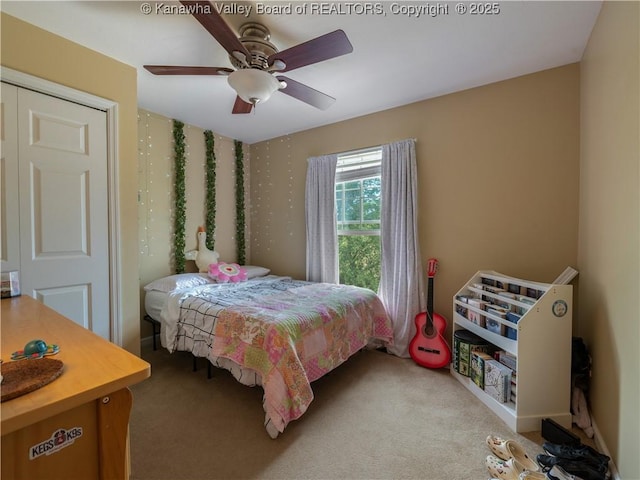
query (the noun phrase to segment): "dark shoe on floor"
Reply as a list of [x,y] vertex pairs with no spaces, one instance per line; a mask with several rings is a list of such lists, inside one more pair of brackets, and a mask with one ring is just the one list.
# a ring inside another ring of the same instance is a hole
[[564,458],[547,455],[539,454],[536,459],[542,468],[542,471],[546,473],[550,471],[555,466],[559,466],[567,473],[585,480],[607,480],[607,467],[603,466],[599,467],[582,461],[563,459]]
[[600,453],[594,449],[586,445],[580,445],[576,446],[568,445],[561,445],[548,442],[544,442],[543,448],[548,454],[571,460],[586,461],[591,464],[600,465],[608,465],[610,458],[607,456]]

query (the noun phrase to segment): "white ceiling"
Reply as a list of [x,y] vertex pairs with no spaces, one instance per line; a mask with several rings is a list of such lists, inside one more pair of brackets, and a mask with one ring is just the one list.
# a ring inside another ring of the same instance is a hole
[[[327,110],[321,111],[279,92],[248,115],[231,115],[235,94],[224,77],[192,76],[154,76],[142,68],[143,64],[230,66],[226,52],[192,16],[156,13],[156,5],[170,5],[177,2],[150,1],[153,13],[146,15],[141,12],[142,1],[10,1],[2,0],[0,7],[4,12],[138,68],[138,101],[140,107],[236,139],[251,143],[530,73],[571,63],[580,60],[601,6],[601,1],[503,1],[496,3],[500,13],[489,15],[458,14],[455,10],[456,2],[325,2],[335,12],[322,15],[256,14],[256,6],[296,6],[306,4],[308,9],[322,2],[271,1],[259,2],[212,2],[215,7],[252,6],[251,16],[223,15],[235,32],[245,21],[258,21],[271,29],[271,42],[283,50],[339,28],[346,32],[354,48],[354,53],[288,72],[287,76],[332,96],[338,100]],[[393,11],[398,5],[429,6],[440,9],[440,15],[407,16]],[[349,8],[361,8],[366,5],[379,5],[383,14],[341,14]],[[461,2],[470,10],[472,2]]]

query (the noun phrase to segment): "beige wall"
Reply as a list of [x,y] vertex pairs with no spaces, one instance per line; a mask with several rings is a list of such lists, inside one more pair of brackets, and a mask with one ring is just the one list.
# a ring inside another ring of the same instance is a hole
[[640,324],[640,177],[640,35],[639,30],[640,4],[636,2],[605,2],[591,36],[581,64],[581,126],[579,265],[580,275],[580,315],[577,332],[587,340],[593,359],[592,392],[591,396],[593,419],[614,459],[622,479],[640,479],[640,377],[638,371]]
[[[640,212],[639,192],[639,6],[638,2],[605,2],[581,64],[566,66],[251,145],[250,218],[253,233],[248,236],[249,262],[270,267],[276,273],[305,277],[304,183],[308,156],[356,149],[411,137],[417,139],[420,198],[419,224],[423,262],[432,255],[441,261],[435,289],[435,310],[450,317],[451,296],[477,269],[494,269],[503,273],[541,281],[551,281],[568,265],[578,265],[580,300],[574,320],[574,333],[585,337],[593,354],[593,417],[624,478],[640,478],[638,345]],[[172,182],[169,171],[170,119],[137,109],[135,69],[2,13],[1,62],[4,66],[119,102],[119,180],[124,348],[139,353],[139,284],[170,272],[170,217]],[[225,260],[235,259],[233,177],[233,141],[216,135],[218,162],[218,226],[215,245]],[[200,129],[188,126],[189,164],[188,173],[187,249],[196,248],[195,229],[205,218],[200,208],[205,193],[198,175],[204,154]],[[135,210],[137,192],[142,200]]]
[[[174,188],[174,163],[173,120],[166,117],[140,109],[138,113],[138,186],[139,197],[138,210],[138,229],[140,265],[140,295],[144,300],[143,286],[152,280],[175,273],[173,228],[175,203]],[[231,262],[236,261],[235,166],[235,149],[233,139],[214,134],[214,150],[216,157],[216,224],[214,249],[220,254],[220,261]],[[186,150],[185,185],[186,210],[185,241],[186,252],[197,248],[197,227],[205,224],[206,207],[205,202],[205,141],[203,129],[185,123],[184,129]],[[248,195],[249,161],[248,152],[245,156],[245,191]],[[145,322],[142,326],[142,337],[151,335],[150,325]],[[196,271],[194,261],[187,261],[186,271]],[[140,310],[143,315],[143,303]]]
[[569,265],[576,266],[577,258],[579,152],[579,66],[575,64],[518,78],[251,145],[251,187],[252,263],[270,267],[275,273],[305,278],[305,228],[304,195],[307,158],[315,155],[352,150],[407,138],[417,138],[419,201],[419,230],[423,265],[429,257],[439,258],[440,266],[435,283],[435,310],[451,317],[451,297],[478,269],[493,269],[506,274],[539,281],[551,281]]
[[120,204],[121,260],[120,266],[122,277],[121,293],[123,329],[122,334],[124,348],[136,354],[140,352],[139,328],[138,263],[136,199],[137,182],[136,167],[136,151],[137,129],[136,122],[137,100],[136,69],[126,65],[7,15],[1,12],[1,49],[0,60],[3,66],[104,98],[118,103],[118,134],[119,152],[118,175]]

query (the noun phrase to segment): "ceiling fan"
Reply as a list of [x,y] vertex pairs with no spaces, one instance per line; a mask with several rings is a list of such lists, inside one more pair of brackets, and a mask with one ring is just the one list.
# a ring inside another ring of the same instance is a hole
[[280,91],[317,108],[324,110],[335,102],[334,98],[315,89],[279,74],[353,52],[353,48],[343,30],[337,30],[284,50],[280,51],[270,42],[270,32],[264,25],[253,22],[242,25],[239,30],[239,38],[226,23],[217,10],[209,1],[180,1],[229,54],[229,58],[234,68],[218,67],[188,66],[144,65],[145,69],[156,75],[223,75],[228,77],[228,82],[238,94],[231,113],[238,114],[250,113],[256,104],[266,102],[275,91]]

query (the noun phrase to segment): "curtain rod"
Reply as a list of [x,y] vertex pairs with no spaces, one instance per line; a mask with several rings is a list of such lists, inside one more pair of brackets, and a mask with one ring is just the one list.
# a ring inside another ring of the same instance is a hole
[[362,152],[375,149],[380,148],[385,145],[407,140],[412,140],[417,143],[417,138],[407,138],[405,139],[392,141],[387,143],[383,144],[374,145],[360,148],[348,151],[333,152],[321,155],[351,155]]

